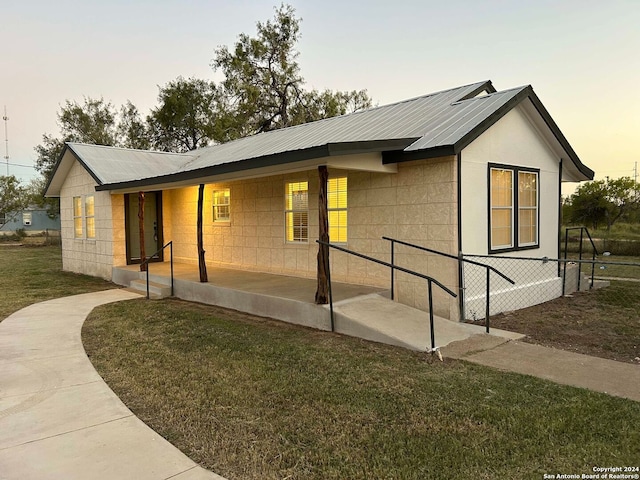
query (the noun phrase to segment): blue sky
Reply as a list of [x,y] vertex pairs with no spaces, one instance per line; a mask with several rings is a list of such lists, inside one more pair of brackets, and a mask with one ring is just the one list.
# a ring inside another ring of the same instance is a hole
[[[580,1],[567,0],[409,1],[291,0],[302,20],[299,63],[309,88],[344,90],[365,89],[380,105],[490,78],[498,90],[531,84],[584,163],[595,170],[598,178],[633,175],[634,162],[640,162],[640,27],[640,0]],[[35,175],[34,169],[10,164],[32,165],[36,157],[33,149],[46,133],[57,135],[56,112],[66,99],[82,101],[83,96],[102,97],[118,106],[130,99],[145,115],[156,103],[158,87],[180,76],[220,80],[209,66],[217,45],[233,45],[239,33],[254,34],[256,21],[271,19],[276,3],[254,0],[219,1],[215,0],[24,0],[3,5],[0,29],[0,108],[7,106],[10,173],[27,180]],[[1,156],[5,157],[4,129],[0,129]],[[0,164],[0,174],[6,174],[6,167]]]

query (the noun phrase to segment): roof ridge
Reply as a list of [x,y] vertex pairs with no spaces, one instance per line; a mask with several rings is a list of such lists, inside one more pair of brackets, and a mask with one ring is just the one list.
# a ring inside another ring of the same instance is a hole
[[64,143],[72,147],[75,146],[85,146],[95,148],[95,147],[109,149],[125,151],[138,152],[146,153],[161,154],[181,156],[193,156],[197,150],[193,150],[188,152],[170,152],[155,150],[151,150],[139,149],[124,147],[114,146],[95,144],[80,142],[66,142]]
[[469,102],[473,101],[486,99],[497,95],[506,94],[515,91],[521,91],[531,87],[531,85],[525,85],[516,87],[490,93],[480,96],[473,97],[456,101],[451,103],[450,105],[456,105],[461,104],[465,102]]

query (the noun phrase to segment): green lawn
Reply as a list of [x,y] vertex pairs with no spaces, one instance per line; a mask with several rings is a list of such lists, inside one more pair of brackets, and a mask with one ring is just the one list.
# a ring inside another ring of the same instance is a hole
[[15,311],[34,303],[54,298],[88,292],[115,288],[113,284],[97,278],[60,271],[62,267],[60,246],[34,247],[16,247],[0,245],[0,291],[2,292],[0,304],[0,321]]
[[83,339],[91,360],[112,388],[138,416],[199,463],[230,479],[503,479],[542,478],[544,473],[591,473],[594,465],[637,465],[640,458],[640,403],[547,382],[539,379],[496,371],[464,362],[447,360],[443,364],[428,355],[258,318],[226,310],[174,300],[154,301],[137,300],[103,306],[93,312],[83,330]]

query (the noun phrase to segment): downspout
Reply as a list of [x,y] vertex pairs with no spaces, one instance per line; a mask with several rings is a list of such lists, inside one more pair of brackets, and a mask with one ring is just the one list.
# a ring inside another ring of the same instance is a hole
[[458,291],[460,322],[465,321],[465,299],[463,262],[462,237],[462,178],[461,174],[462,162],[462,152],[457,153],[457,231],[458,253]]

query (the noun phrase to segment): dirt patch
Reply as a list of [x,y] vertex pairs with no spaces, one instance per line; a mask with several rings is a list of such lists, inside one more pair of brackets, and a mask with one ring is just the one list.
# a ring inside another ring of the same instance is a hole
[[[521,333],[527,335],[524,341],[594,356],[631,363],[640,364],[640,284],[628,282],[613,282],[610,287],[595,291],[575,293],[571,296],[559,298],[549,302],[517,311],[507,312],[491,317],[489,326]],[[484,325],[484,321],[474,322]]]

